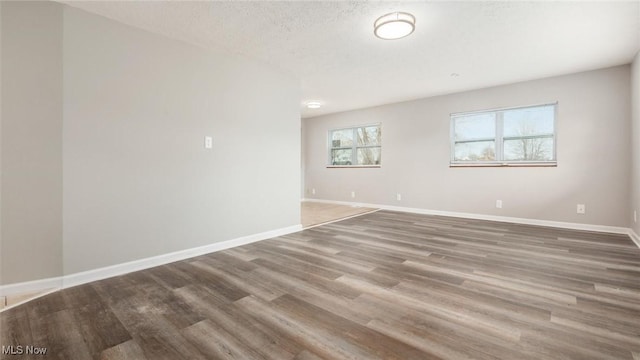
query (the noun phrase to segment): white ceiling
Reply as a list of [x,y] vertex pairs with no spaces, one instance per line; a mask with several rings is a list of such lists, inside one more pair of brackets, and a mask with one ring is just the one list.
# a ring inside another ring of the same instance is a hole
[[[291,1],[283,2],[261,1],[82,1],[64,1],[69,5],[153,32],[208,48],[220,49],[263,61],[295,74],[301,81],[302,93],[301,106],[303,117],[307,117],[437,95],[630,63],[640,46],[640,0],[621,2],[558,2],[474,1],[470,2],[380,1]],[[416,30],[411,36],[395,41],[381,40],[373,36],[373,23],[377,17],[392,11],[410,11],[416,18]],[[316,110],[305,109],[302,103],[309,100],[320,100],[325,106]]]

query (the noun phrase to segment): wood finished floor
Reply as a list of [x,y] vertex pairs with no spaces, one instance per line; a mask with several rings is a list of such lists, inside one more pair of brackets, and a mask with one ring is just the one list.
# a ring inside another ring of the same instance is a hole
[[[343,205],[306,201],[305,201],[301,203],[301,225],[305,228],[365,213],[373,211],[377,209]],[[16,294],[5,297],[0,297],[0,310],[6,307],[29,300],[51,290],[48,290]]]
[[[640,250],[625,236],[381,211],[237,248],[63,290],[1,313],[1,344],[48,347],[47,357],[33,356],[39,359],[345,359],[640,359]],[[26,356],[0,355],[7,359],[30,358]]]

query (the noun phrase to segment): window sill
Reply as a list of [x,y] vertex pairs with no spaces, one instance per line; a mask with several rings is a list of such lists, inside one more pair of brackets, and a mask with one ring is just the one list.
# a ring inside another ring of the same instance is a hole
[[449,168],[467,167],[557,167],[557,161],[551,162],[538,162],[516,163],[450,163]]
[[381,168],[381,165],[327,165],[326,168]]

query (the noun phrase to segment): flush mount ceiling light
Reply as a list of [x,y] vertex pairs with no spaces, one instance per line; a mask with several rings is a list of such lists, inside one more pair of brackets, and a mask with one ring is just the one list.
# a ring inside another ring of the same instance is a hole
[[306,107],[310,109],[317,109],[321,107],[323,105],[320,102],[316,101],[310,101],[306,103]]
[[409,35],[415,30],[415,17],[409,13],[403,12],[393,12],[379,17],[374,23],[374,34],[379,38],[386,40],[400,39]]

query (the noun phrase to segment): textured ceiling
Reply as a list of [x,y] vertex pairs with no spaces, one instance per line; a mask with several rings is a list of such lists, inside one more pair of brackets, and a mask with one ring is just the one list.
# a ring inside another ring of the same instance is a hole
[[[292,73],[300,79],[302,87],[301,110],[305,117],[533,79],[612,66],[629,63],[640,48],[640,0],[623,2],[518,2],[514,1],[494,2],[475,1],[471,2],[295,1],[282,2],[262,1],[139,1],[64,1],[69,5],[153,32],[208,48],[220,49],[266,62]],[[378,17],[392,11],[411,12],[417,19],[415,32],[411,36],[395,41],[380,40],[373,36],[373,22]],[[302,103],[309,100],[319,100],[325,104],[321,109],[312,110],[302,107]]]

